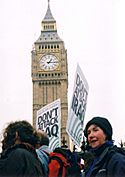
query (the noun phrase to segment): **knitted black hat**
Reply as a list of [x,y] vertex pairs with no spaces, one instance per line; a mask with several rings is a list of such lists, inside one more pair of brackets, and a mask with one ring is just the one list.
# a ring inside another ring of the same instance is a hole
[[112,136],[113,132],[112,127],[110,123],[106,118],[100,117],[95,117],[91,119],[86,125],[84,132],[85,137],[87,138],[88,134],[87,136],[87,131],[90,125],[94,124],[101,128],[107,136],[107,140],[112,140]]

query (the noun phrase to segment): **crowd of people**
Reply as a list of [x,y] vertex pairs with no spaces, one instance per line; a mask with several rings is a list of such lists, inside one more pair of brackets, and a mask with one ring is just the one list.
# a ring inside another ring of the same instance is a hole
[[[3,135],[1,140],[2,146],[2,151],[0,155],[0,177],[61,177],[71,177],[77,175],[77,177],[119,177],[125,176],[125,155],[120,152],[116,150],[117,148],[112,139],[113,130],[111,124],[107,118],[99,117],[93,117],[86,125],[84,131],[84,135],[86,138],[86,142],[82,148],[80,153],[75,153],[75,158],[77,154],[78,161],[80,170],[79,176],[78,175],[78,168],[76,169],[76,165],[72,168],[73,174],[68,173],[62,168],[59,169],[59,164],[62,165],[59,159],[54,165],[50,165],[50,161],[52,161],[52,156],[57,153],[59,157],[65,154],[64,152],[68,152],[70,155],[72,154],[68,147],[61,147],[56,149],[52,151],[49,147],[49,140],[48,135],[44,132],[40,130],[35,130],[32,125],[28,122],[24,120],[12,122],[10,122],[4,130]],[[65,167],[71,165],[68,160],[66,161],[63,156]],[[85,162],[81,165],[81,159]],[[54,157],[53,161],[58,159]],[[74,163],[74,159],[71,163]],[[60,152],[63,152],[61,155]],[[57,170],[59,171],[57,174]]]

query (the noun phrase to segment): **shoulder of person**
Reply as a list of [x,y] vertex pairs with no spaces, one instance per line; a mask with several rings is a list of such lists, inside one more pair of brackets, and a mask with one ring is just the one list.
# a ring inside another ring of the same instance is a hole
[[36,152],[38,156],[41,160],[44,160],[48,162],[49,160],[49,154],[41,149],[36,149]]
[[125,150],[119,147],[115,146],[114,146],[110,148],[109,148],[108,152],[108,156],[109,160],[112,159],[112,161],[117,161],[121,162],[119,161],[125,162]]
[[11,157],[12,156],[16,158],[20,158],[21,159],[25,157],[29,158],[33,158],[36,159],[34,157],[38,158],[37,157],[37,155],[35,149],[31,148],[30,146],[28,147],[27,145],[23,144],[20,144],[16,145],[10,148],[6,151],[5,156]]
[[117,148],[119,147],[112,147],[109,151],[107,156],[106,159],[105,167],[107,170],[107,174],[108,172],[109,176],[124,176],[125,172],[125,159],[124,150],[122,149]]

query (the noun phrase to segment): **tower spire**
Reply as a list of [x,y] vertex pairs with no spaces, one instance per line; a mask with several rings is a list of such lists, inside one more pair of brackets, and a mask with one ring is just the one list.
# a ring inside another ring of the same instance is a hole
[[44,21],[55,21],[55,20],[51,12],[50,7],[50,0],[48,0],[48,6],[47,11],[43,20]]
[[50,8],[50,0],[48,0],[48,8]]

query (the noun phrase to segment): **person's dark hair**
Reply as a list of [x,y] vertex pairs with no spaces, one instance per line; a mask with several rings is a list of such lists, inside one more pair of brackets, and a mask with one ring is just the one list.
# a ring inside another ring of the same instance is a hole
[[34,129],[32,125],[28,122],[24,120],[20,121],[10,122],[10,123],[5,129],[3,135],[2,148],[3,150],[9,147],[14,145],[15,143],[16,132],[17,132],[19,137],[20,137],[20,141],[24,143],[28,143],[34,146],[35,146],[36,142],[36,137],[34,133]]
[[39,130],[36,132],[37,136],[37,144],[41,145],[39,146],[45,145],[49,146],[49,138],[47,134],[48,133],[46,133],[43,131]]

